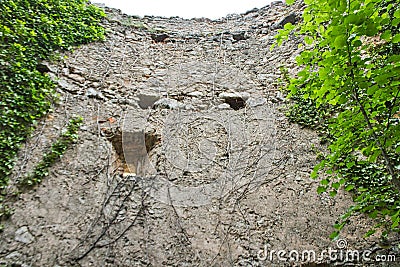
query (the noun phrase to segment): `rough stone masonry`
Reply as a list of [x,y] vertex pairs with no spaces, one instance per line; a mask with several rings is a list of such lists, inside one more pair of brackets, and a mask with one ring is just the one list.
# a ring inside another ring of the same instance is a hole
[[[48,74],[57,82],[60,99],[53,112],[40,122],[36,131],[21,150],[12,181],[16,181],[32,169],[64,128],[70,117],[78,115],[84,118],[79,140],[51,170],[46,180],[34,189],[20,194],[12,204],[15,213],[5,224],[0,243],[0,264],[16,266],[298,266],[305,262],[280,261],[259,254],[267,247],[273,250],[314,250],[318,253],[338,245],[328,238],[335,220],[351,203],[351,196],[342,193],[334,198],[316,194],[317,182],[308,178],[317,158],[311,148],[323,149],[315,133],[288,122],[283,113],[287,103],[281,90],[280,67],[286,67],[292,75],[298,71],[294,63],[302,39],[294,36],[280,47],[270,50],[278,29],[288,22],[296,23],[301,17],[302,4],[289,7],[277,1],[270,5],[239,15],[231,15],[219,20],[127,16],[116,10],[106,8],[107,18],[102,23],[107,29],[106,41],[79,47],[60,63],[47,63]],[[350,249],[365,249],[374,245],[374,239],[364,240],[363,235],[371,223],[361,216],[348,224],[342,235]],[[311,260],[310,266],[330,262],[325,258]]]

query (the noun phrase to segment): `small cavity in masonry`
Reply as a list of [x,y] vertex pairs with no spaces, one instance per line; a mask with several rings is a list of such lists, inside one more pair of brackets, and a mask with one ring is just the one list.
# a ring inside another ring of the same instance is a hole
[[123,132],[119,131],[110,138],[109,138],[117,154],[119,163],[123,166],[124,173],[131,173],[137,175],[144,175],[146,171],[145,170],[149,163],[148,160],[148,154],[160,141],[160,136],[153,132],[148,133],[144,133],[144,130],[133,132]]

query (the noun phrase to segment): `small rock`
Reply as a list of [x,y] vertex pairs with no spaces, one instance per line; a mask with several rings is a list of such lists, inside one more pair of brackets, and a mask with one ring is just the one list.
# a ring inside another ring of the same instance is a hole
[[251,108],[263,105],[267,102],[265,98],[261,97],[257,97],[255,98],[251,97],[246,101],[246,105]]
[[92,82],[92,86],[95,88],[97,88],[101,86],[102,85],[98,82]]
[[222,37],[222,35],[216,35],[212,37],[212,40],[216,42],[220,42]]
[[181,103],[174,99],[166,98],[162,98],[154,103],[154,107],[157,108],[175,109],[182,109],[186,106],[182,103]]
[[20,228],[15,232],[15,240],[22,243],[29,244],[33,242],[34,241],[34,237],[32,235],[29,231],[28,227],[24,226]]
[[191,104],[186,104],[185,106],[185,110],[196,110],[195,106]]
[[136,41],[139,40],[136,36],[135,34],[127,34],[125,38],[127,38],[125,39],[129,41],[130,40]]
[[143,109],[146,109],[153,106],[160,98],[160,95],[153,93],[142,93],[138,95],[139,100],[138,102],[139,106]]
[[79,197],[78,199],[81,204],[85,204],[86,201],[85,200],[83,197]]
[[277,77],[274,75],[262,73],[260,74],[258,74],[257,77],[258,80],[269,82],[271,83],[277,80],[280,77]]
[[77,74],[73,73],[73,74],[68,75],[69,78],[79,83],[83,83],[85,82],[85,78],[84,78],[81,76]]
[[271,96],[269,99],[272,103],[277,103],[282,102],[280,100],[276,99],[276,98]]
[[86,92],[85,96],[86,95],[88,97],[103,99],[104,99],[104,98],[103,94],[99,91],[98,91],[93,88],[89,88]]
[[70,72],[69,73],[69,68],[63,68],[62,71],[63,75],[68,76]]
[[278,91],[276,95],[276,98],[280,101],[285,101],[285,98],[282,93]]
[[112,103],[114,99],[115,100],[117,101],[113,103],[123,104],[121,105],[127,105],[137,108],[139,108],[138,103],[135,101],[130,99],[119,97],[121,98],[112,99],[111,101]]
[[82,75],[87,71],[84,67],[72,66],[70,68],[71,73],[78,74],[78,75]]
[[196,107],[197,109],[202,110],[208,110],[209,108],[210,107],[206,104],[197,104]]
[[227,103],[223,103],[219,105],[216,107],[220,110],[227,110],[231,109],[231,106]]
[[219,94],[219,97],[224,100],[233,99],[241,98],[242,99],[245,101],[248,99],[249,99],[250,95],[246,92],[235,93],[227,92],[223,92]]
[[187,94],[188,96],[193,97],[199,97],[203,96],[203,93],[199,91],[193,91],[195,92],[191,92]]
[[57,82],[61,89],[63,89],[71,92],[72,91],[76,91],[78,90],[74,90],[73,86],[70,85],[72,84],[69,84],[66,80],[62,79],[58,80]]
[[143,75],[148,76],[152,74],[152,70],[151,72],[150,68],[144,68],[142,69]]
[[128,172],[124,172],[122,175],[123,178],[125,179],[129,179],[129,181],[136,183],[139,179],[139,177],[135,174],[137,173],[132,172],[126,173]]
[[93,5],[101,8],[105,8],[107,6],[103,3],[93,3]]
[[47,74],[52,81],[56,81],[58,78],[58,76],[54,73],[51,72],[47,73]]
[[104,95],[110,98],[116,97],[114,96],[116,95],[114,90],[104,89],[102,91]]
[[264,28],[261,30],[261,34],[269,34],[270,30],[266,28]]
[[14,260],[14,261],[20,258],[21,258],[22,254],[16,251],[15,251],[11,253],[6,256],[5,258],[8,259]]

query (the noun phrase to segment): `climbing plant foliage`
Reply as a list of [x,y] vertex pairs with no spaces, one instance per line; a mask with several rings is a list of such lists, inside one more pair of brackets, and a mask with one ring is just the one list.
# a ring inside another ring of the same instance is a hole
[[65,131],[60,136],[52,145],[49,151],[44,154],[42,159],[35,167],[32,173],[25,176],[19,183],[20,186],[26,186],[30,187],[40,183],[44,177],[48,176],[49,169],[56,161],[60,159],[71,144],[78,139],[78,132],[79,128],[83,121],[82,117],[76,117],[71,119],[70,119]]
[[0,190],[4,190],[7,183],[7,177],[12,169],[15,156],[21,144],[31,132],[37,120],[50,110],[52,101],[55,97],[54,84],[46,74],[42,73],[38,67],[40,61],[53,59],[56,51],[68,50],[77,45],[104,38],[104,29],[98,24],[104,16],[104,12],[94,6],[88,4],[86,0],[0,0]]
[[351,216],[362,211],[377,220],[377,225],[366,234],[372,235],[377,227],[383,228],[383,238],[391,231],[398,231],[400,218],[400,120],[400,4],[398,0],[305,0],[306,7],[303,13],[303,21],[298,25],[287,24],[276,37],[278,45],[292,34],[298,34],[304,37],[303,51],[297,58],[297,64],[303,68],[288,84],[289,95],[295,102],[288,114],[291,119],[310,127],[323,129],[329,151],[310,175],[314,178],[320,177],[321,183],[317,193],[328,192],[334,197],[340,188],[353,192],[355,204],[343,215],[335,226],[336,230],[330,237],[336,238]]

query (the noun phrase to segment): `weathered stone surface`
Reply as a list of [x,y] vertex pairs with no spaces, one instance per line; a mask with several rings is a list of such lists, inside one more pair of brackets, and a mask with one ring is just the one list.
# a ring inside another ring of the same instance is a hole
[[158,94],[154,93],[145,93],[145,92],[137,95],[138,99],[139,97],[139,101],[138,103],[140,107],[144,109],[150,108],[162,97]]
[[30,244],[31,243],[34,241],[34,237],[33,236],[29,231],[28,227],[24,226],[20,228],[15,232],[15,240],[22,243],[26,244]]
[[89,88],[86,92],[86,96],[100,99],[104,99],[104,95],[99,91],[93,88]]
[[251,97],[246,100],[246,104],[248,107],[252,107],[253,108],[259,106],[261,106],[267,103],[267,100],[265,98],[261,97]]
[[101,86],[102,85],[98,82],[92,82],[92,86],[95,88],[97,88]]
[[79,88],[72,85],[66,80],[66,79],[62,78],[58,80],[57,83],[61,89],[65,90],[66,91],[74,93],[80,90],[79,89]]
[[69,73],[68,77],[73,80],[79,83],[83,83],[82,84],[85,82],[85,78],[78,74],[74,73],[70,74]]
[[231,106],[230,105],[226,103],[221,103],[223,104],[218,105],[218,109],[223,110],[227,110],[231,109]]
[[9,259],[16,261],[18,261],[19,258],[21,258],[22,254],[16,251],[13,252],[9,254],[4,258]]
[[219,96],[221,99],[226,100],[238,99],[239,98],[244,100],[245,101],[250,98],[250,94],[246,92],[240,92],[236,93],[232,92],[222,92]]
[[[336,219],[351,203],[351,196],[341,191],[334,200],[327,194],[316,195],[319,183],[308,179],[317,159],[309,147],[324,151],[317,134],[288,122],[283,113],[286,107],[281,92],[280,69],[285,66],[293,76],[300,70],[294,64],[301,38],[292,36],[280,46],[270,50],[277,32],[274,26],[290,13],[300,14],[303,4],[299,2],[290,7],[279,2],[244,14],[230,15],[219,20],[148,17],[130,17],[117,10],[106,8],[107,16],[102,23],[108,29],[105,41],[82,46],[71,53],[51,76],[59,79],[60,103],[54,107],[54,112],[39,122],[35,131],[20,152],[10,185],[24,174],[30,173],[62,132],[71,116],[80,115],[85,119],[79,133],[79,139],[49,171],[49,175],[35,189],[21,193],[12,207],[15,211],[0,235],[0,265],[16,266],[287,266],[292,263],[263,260],[256,256],[266,243],[270,249],[305,250],[314,249],[319,252],[337,246],[328,239]],[[360,216],[341,232],[349,242],[349,248],[368,249],[375,239],[364,240],[362,236],[370,227],[369,221]],[[245,39],[236,42],[232,33],[245,33]],[[150,35],[166,33],[168,38],[156,40]],[[152,173],[145,172],[144,166],[151,167]],[[141,130],[131,135],[132,128]],[[129,120],[133,115],[139,120]]]
[[192,92],[189,92],[187,95],[191,97],[202,97],[203,95],[204,94],[200,91],[196,91]]
[[166,98],[162,98],[154,103],[154,107],[164,109],[162,108],[171,109],[182,109],[186,106],[182,103],[181,103],[174,99]]

